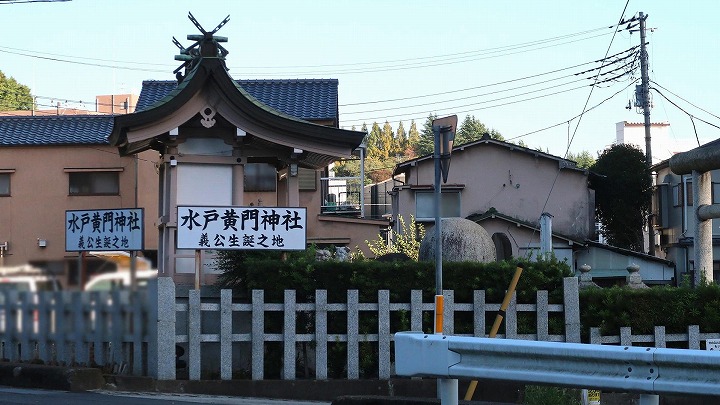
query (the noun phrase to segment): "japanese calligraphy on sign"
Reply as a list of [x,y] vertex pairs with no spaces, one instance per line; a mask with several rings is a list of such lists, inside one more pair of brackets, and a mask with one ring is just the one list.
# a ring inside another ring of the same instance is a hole
[[177,249],[213,250],[304,250],[306,246],[306,208],[290,207],[214,207],[178,206],[178,214]]
[[85,251],[142,250],[144,246],[143,219],[143,208],[138,208],[127,209],[91,210],[87,211],[71,210],[66,211],[65,227],[66,241],[66,251]]

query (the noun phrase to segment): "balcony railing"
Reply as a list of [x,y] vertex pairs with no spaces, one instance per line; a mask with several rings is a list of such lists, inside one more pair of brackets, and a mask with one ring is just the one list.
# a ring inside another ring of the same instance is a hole
[[360,177],[323,177],[321,180],[321,189],[323,199],[321,209],[322,214],[349,216],[356,217],[364,217],[363,205],[362,184]]
[[345,216],[358,218],[379,219],[387,218],[391,212],[391,199],[388,193],[392,188],[392,184],[386,182],[363,186],[360,177],[322,177],[321,182],[322,198],[321,214]]

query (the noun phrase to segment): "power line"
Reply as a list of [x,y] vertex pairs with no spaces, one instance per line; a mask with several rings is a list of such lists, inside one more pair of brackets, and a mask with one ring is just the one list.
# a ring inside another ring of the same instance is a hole
[[[618,79],[620,77],[624,76],[624,74],[619,76],[614,77],[589,85],[585,85],[541,95],[503,103],[496,104],[485,107],[474,108],[467,110],[455,111],[455,109],[465,108],[482,104],[492,101],[496,101],[504,98],[497,99],[483,102],[473,103],[457,106],[443,108],[439,111],[451,110],[458,114],[471,112],[504,106],[551,96],[560,94],[585,88],[588,86],[595,86],[600,83],[604,83]],[[402,120],[387,120],[387,118],[400,117],[411,115],[412,117],[404,119],[414,120],[426,118],[426,112],[413,112],[411,113],[387,115],[380,117],[347,120],[343,122],[344,126],[353,125],[358,125],[362,123],[382,121],[385,120],[389,122],[398,122]]]
[[[595,88],[595,84],[591,88],[582,111],[577,117],[578,121],[572,136],[570,138],[565,152],[563,158],[567,156],[571,145],[577,133],[579,126],[584,115],[588,111],[587,109],[590,99]],[[555,185],[559,177],[561,169],[559,166],[552,183],[545,202],[538,217],[539,219],[545,211],[553,191]],[[619,20],[618,25],[622,23],[624,15],[630,0],[627,0]],[[608,55],[617,32],[614,33],[606,51],[605,58]],[[595,81],[600,77],[600,71],[598,70]],[[624,89],[614,94],[616,95],[625,90]],[[528,249],[531,243],[528,242]],[[533,229],[533,236],[535,232]]]
[[338,67],[339,66],[352,66],[403,62],[451,57],[453,56],[464,55],[493,51],[512,49],[548,42],[594,32],[602,30],[615,28],[617,26],[611,26],[607,27],[601,27],[589,30],[543,39],[518,44],[489,48],[446,54],[409,58],[382,61],[366,62],[358,62],[334,64],[303,65],[287,66],[280,67],[276,66],[252,66],[247,68],[271,69],[298,68]]
[[[462,89],[453,90],[434,93],[422,95],[382,100],[377,100],[364,102],[340,104],[339,106],[341,107],[389,102],[400,101],[411,99],[429,97],[473,90],[521,81],[573,69],[582,66],[607,60],[607,58],[603,59],[587,62],[545,72],[513,79],[478,86]],[[634,51],[639,46],[636,46],[623,51],[609,57],[616,57],[620,55]],[[630,55],[621,58],[621,61],[631,56]],[[562,76],[563,77],[569,77],[577,74]]]
[[21,52],[9,51],[4,49],[0,49],[0,52],[9,54],[13,54],[32,58],[52,61],[57,62],[73,64],[77,64],[87,66],[99,67],[108,68],[128,70],[151,72],[167,72],[164,70],[137,68],[113,65],[102,64],[85,62],[65,60],[63,59],[52,57],[47,57],[35,55],[31,55],[26,53]]
[[[472,54],[495,53],[524,48],[594,32],[605,28],[599,28],[593,30],[515,45],[481,50],[468,51],[452,54],[403,59],[383,62],[369,62],[347,63],[332,65],[308,65],[304,67],[313,67],[353,66],[385,63],[390,65],[377,67],[361,68],[355,68],[342,70],[286,72],[271,73],[266,71],[258,72],[246,72],[242,75],[251,76],[306,75],[317,75],[332,74],[336,75],[385,72],[389,71],[424,68],[451,64],[462,63],[491,58],[501,57],[529,51],[508,52],[503,54],[481,57]],[[80,57],[75,56],[40,52],[8,47],[0,47],[0,52],[38,59],[95,67],[152,72],[167,72],[163,70],[124,66],[117,64],[138,64],[139,62]],[[606,33],[589,37],[531,49],[538,50],[554,46],[564,45],[609,34]],[[258,67],[230,67],[234,70],[258,69]],[[286,69],[295,67],[282,66],[284,67],[259,67],[263,69]],[[413,65],[404,64],[397,64],[397,62],[405,62],[414,60],[419,61]],[[82,60],[110,62],[115,64],[84,62]],[[172,66],[164,64],[142,63],[143,65]],[[80,60],[70,60],[66,58],[78,59]]]
[[[387,66],[375,68],[356,68],[341,70],[305,71],[269,73],[267,71],[259,72],[244,72],[243,74],[247,76],[264,76],[295,75],[299,76],[306,75],[325,75],[329,74],[338,75],[354,74],[373,73],[382,73],[386,72],[416,69],[432,67],[452,65],[457,64],[497,58],[507,56],[534,51],[594,38],[607,35],[609,34],[602,34],[597,36],[578,40],[570,41],[560,44],[549,45],[532,49],[487,56],[479,56],[450,59],[446,61],[437,61],[419,62],[413,65],[404,64]],[[243,67],[233,67],[234,70],[243,70]]]
[[[359,111],[345,112],[344,115],[351,115],[375,112],[397,110],[425,106],[430,106],[457,101],[478,98],[484,96],[496,94],[530,87],[548,83],[574,75],[559,77],[525,85],[474,95],[432,102],[377,109]],[[584,77],[575,80],[535,90],[520,93],[510,96],[479,102],[479,104],[510,98],[557,88],[562,86],[566,86],[573,83],[582,82],[590,78]],[[600,74],[604,76],[610,74],[619,70],[623,70],[634,64],[634,60],[625,64]],[[613,79],[626,75],[628,71],[622,75],[616,76]],[[574,89],[578,89],[586,86],[581,86]],[[489,87],[493,85],[486,85],[485,87]],[[461,106],[466,107],[473,104]],[[598,83],[606,82],[606,80]]]
[[52,2],[67,2],[72,0],[0,0],[0,5],[15,4],[29,3]]
[[693,115],[688,112],[674,102],[667,98],[661,91],[656,88],[651,88],[674,106],[684,113],[690,117],[693,127],[698,145],[700,147],[700,142],[696,127],[695,128],[694,118],[706,124],[714,127],[720,129],[720,126],[711,123]]
[[[665,87],[662,86],[656,82],[652,80],[651,81],[652,83],[659,87],[678,98],[683,101],[696,108],[716,118],[720,119],[720,117],[696,105],[682,97],[674,93]],[[657,89],[653,89],[656,90],[657,92]]]

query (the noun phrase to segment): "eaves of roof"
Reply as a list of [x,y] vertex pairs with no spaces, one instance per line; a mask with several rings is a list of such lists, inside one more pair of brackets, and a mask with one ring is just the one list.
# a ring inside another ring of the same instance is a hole
[[639,252],[627,249],[588,240],[586,242],[587,246],[594,247],[602,249],[607,250],[629,256],[640,258],[645,260],[652,261],[659,263],[664,264],[671,267],[675,267],[675,263],[671,261],[659,258],[654,256]]
[[[480,214],[471,214],[466,218],[478,223],[488,219],[499,219],[523,227],[536,231],[540,230],[538,225],[527,221],[521,220],[499,212],[496,210],[492,209]],[[555,232],[551,234],[558,238],[563,239],[574,244],[584,246],[585,242],[569,236]]]

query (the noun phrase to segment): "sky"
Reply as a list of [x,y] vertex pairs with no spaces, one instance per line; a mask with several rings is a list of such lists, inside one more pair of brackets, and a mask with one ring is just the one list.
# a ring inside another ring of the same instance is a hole
[[[229,22],[215,34],[227,37],[227,64],[234,79],[269,79],[338,78],[340,126],[348,128],[388,121],[396,129],[400,120],[407,131],[413,118],[420,129],[429,114],[472,116],[510,140],[560,156],[587,151],[595,155],[615,141],[615,122],[644,122],[636,107],[627,108],[640,77],[639,63],[633,58],[620,59],[640,44],[640,33],[611,27],[642,12],[646,15],[650,84],[661,92],[652,91],[651,122],[670,122],[669,138],[682,150],[720,138],[720,94],[715,76],[720,69],[717,47],[720,37],[714,21],[720,9],[717,0],[550,0],[546,1],[420,0],[274,0],[252,1],[206,0],[78,0],[50,2],[4,0],[0,2],[0,71],[31,88],[41,109],[59,102],[71,107],[92,106],[96,95],[140,92],[142,80],[175,80],[172,71],[181,64],[173,59],[178,52],[171,38],[188,47],[187,35],[199,33],[187,16],[190,11],[206,30],[211,30],[229,15]],[[637,67],[612,70],[634,60]],[[600,60],[615,54],[600,71]]]

